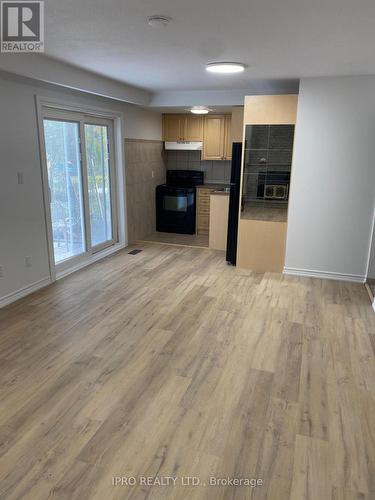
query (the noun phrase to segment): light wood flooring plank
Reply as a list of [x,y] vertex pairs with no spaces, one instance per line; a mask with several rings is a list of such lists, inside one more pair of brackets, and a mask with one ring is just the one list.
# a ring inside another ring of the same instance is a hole
[[[375,317],[363,285],[288,276],[272,273],[261,274],[228,266],[222,252],[173,245],[138,243],[141,253],[129,256],[130,247],[0,310],[0,499],[157,500],[368,500],[375,497]],[[177,486],[112,486],[112,476],[177,476]],[[208,486],[210,477],[262,478],[263,487]],[[181,476],[198,476],[201,486],[181,486]]]

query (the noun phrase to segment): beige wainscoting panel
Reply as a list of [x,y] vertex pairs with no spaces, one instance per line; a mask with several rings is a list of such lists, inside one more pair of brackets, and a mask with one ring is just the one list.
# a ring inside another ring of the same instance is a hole
[[282,272],[284,266],[286,241],[287,223],[252,220],[245,220],[241,219],[239,223],[237,258],[237,267],[242,268],[250,269],[258,272]]
[[298,97],[297,95],[260,95],[256,96],[245,96],[244,123],[247,124],[257,125],[262,124],[268,125],[273,124],[295,124],[296,120]]
[[227,238],[228,213],[229,209],[229,195],[225,194],[211,194],[210,199],[210,207],[209,230],[209,248],[219,250],[226,250]]
[[162,141],[135,139],[125,139],[125,161],[126,183],[127,220],[128,238],[128,242],[130,243],[143,238],[155,231],[156,222],[155,195],[155,189],[157,185],[165,183],[166,179],[166,170],[163,158],[163,145]]

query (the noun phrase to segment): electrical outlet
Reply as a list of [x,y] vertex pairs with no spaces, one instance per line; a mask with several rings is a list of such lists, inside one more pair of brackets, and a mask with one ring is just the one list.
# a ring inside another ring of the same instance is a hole
[[3,278],[4,277],[4,273],[3,266],[0,265],[0,278]]
[[153,179],[155,175],[154,174],[154,170],[152,170],[152,177]]
[[22,185],[24,183],[23,172],[17,172],[17,180],[19,185]]
[[32,266],[31,257],[25,257],[25,265],[26,267],[30,267]]

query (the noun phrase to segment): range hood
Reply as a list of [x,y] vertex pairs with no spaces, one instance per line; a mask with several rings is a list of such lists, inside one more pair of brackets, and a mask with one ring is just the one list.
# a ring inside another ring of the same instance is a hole
[[202,148],[202,142],[194,141],[177,141],[175,142],[165,141],[165,150],[201,150]]

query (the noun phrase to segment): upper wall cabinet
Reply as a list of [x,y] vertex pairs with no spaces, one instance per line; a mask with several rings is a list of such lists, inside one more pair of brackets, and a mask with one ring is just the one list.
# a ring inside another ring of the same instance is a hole
[[163,141],[203,141],[203,118],[199,116],[176,114],[165,114],[163,117]]
[[[233,139],[232,134],[232,115],[228,114],[224,115],[208,115],[204,117],[187,114],[163,114],[163,140],[172,142],[177,141],[203,141],[202,160],[231,160],[232,146]],[[242,115],[241,117],[241,128],[242,126]]]
[[163,141],[176,141],[183,140],[182,138],[184,133],[183,118],[181,115],[173,114],[168,115],[163,115]]
[[225,127],[225,115],[209,115],[204,117],[204,121],[203,157],[204,160],[223,160],[224,156],[224,149]]
[[184,132],[185,140],[190,141],[203,141],[203,117],[191,115],[187,115],[185,118],[185,134]]
[[231,136],[231,115],[209,115],[204,117],[204,130],[203,145],[202,160],[230,160],[231,158],[232,143]]

